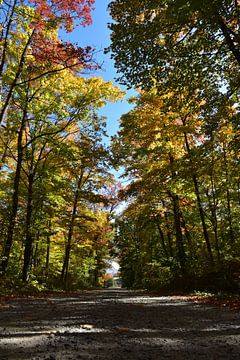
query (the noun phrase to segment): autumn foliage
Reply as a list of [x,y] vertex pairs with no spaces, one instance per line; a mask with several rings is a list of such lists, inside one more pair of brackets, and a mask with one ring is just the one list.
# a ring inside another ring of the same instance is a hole
[[76,26],[85,26],[91,24],[91,12],[94,1],[90,0],[56,1],[21,1],[15,0],[9,3],[0,1],[1,13],[1,61],[0,65],[1,85],[0,120],[2,126],[0,134],[0,192],[1,196],[0,209],[0,252],[1,292],[6,288],[16,289],[41,290],[48,288],[75,288],[99,285],[99,279],[103,274],[107,264],[113,231],[110,221],[110,202],[104,194],[105,190],[113,185],[114,179],[109,170],[111,160],[103,140],[106,124],[97,111],[109,101],[115,101],[122,96],[121,91],[111,83],[96,77],[83,77],[84,73],[98,69],[93,59],[92,49],[61,40],[59,33],[64,31],[69,32]]
[[240,56],[239,47],[239,17],[240,7],[238,1],[161,1],[157,0],[147,1],[110,1],[109,8],[113,20],[109,27],[111,31],[111,55],[118,71],[119,81],[127,86],[138,89],[138,94],[132,101],[133,109],[121,117],[119,131],[113,140],[113,147],[116,163],[124,168],[128,183],[121,195],[126,204],[125,210],[118,219],[116,240],[124,286],[146,288],[201,289],[239,291],[240,262],[239,241],[240,236],[239,217],[239,77]]

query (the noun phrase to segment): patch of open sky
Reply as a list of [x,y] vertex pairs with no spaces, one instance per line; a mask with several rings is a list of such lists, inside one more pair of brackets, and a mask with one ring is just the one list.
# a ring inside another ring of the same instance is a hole
[[[95,49],[94,56],[97,63],[101,65],[101,69],[83,76],[94,76],[101,77],[106,81],[111,81],[116,85],[120,86],[115,80],[118,77],[110,53],[105,54],[103,50],[110,45],[110,31],[108,28],[108,23],[113,22],[107,10],[107,7],[111,0],[96,0],[92,14],[92,25],[84,27],[78,27],[71,33],[66,34],[62,30],[60,33],[60,37],[65,41],[69,41],[82,47],[89,46]],[[116,103],[107,103],[107,105],[99,111],[99,115],[104,116],[107,120],[107,131],[108,137],[104,138],[104,143],[109,144],[112,136],[116,134],[119,128],[118,121],[122,114],[127,113],[133,107],[127,102],[128,98],[135,96],[136,92],[133,90],[127,90],[125,86],[121,86],[121,89],[127,92],[123,100]]]

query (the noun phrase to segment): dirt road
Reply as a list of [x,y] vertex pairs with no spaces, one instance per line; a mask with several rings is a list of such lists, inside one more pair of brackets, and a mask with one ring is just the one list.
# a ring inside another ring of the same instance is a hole
[[198,303],[188,302],[182,298],[167,296],[155,296],[140,292],[121,290],[101,290],[85,292],[67,297],[37,298],[8,300],[3,303],[0,309],[0,360],[61,360],[76,359],[127,360],[136,359],[147,360],[170,359],[205,359],[209,360],[232,359],[240,359],[240,312],[206,306]]

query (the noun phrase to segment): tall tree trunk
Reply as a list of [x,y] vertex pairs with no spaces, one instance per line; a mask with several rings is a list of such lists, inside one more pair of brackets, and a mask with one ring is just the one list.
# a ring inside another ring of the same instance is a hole
[[197,204],[200,217],[201,220],[203,233],[209,258],[212,264],[214,264],[214,261],[212,249],[209,237],[205,220],[204,210],[203,209],[201,200],[200,195],[199,187],[196,175],[194,174],[193,173],[192,177],[194,185],[195,193],[197,200]]
[[221,30],[224,37],[227,45],[230,51],[231,51],[239,65],[240,67],[240,60],[239,41],[238,34],[234,34],[236,35],[235,37],[237,41],[235,43],[231,36],[231,33],[225,20],[222,16],[218,15],[217,19]]
[[237,189],[238,200],[238,205],[240,208],[240,179],[238,179],[237,186],[238,191]]
[[49,219],[48,223],[48,227],[47,240],[47,244],[46,261],[46,266],[45,264],[46,273],[48,272],[50,261],[50,253],[51,237],[51,222]]
[[[168,247],[170,256],[173,258],[174,256],[172,241],[172,238],[170,229],[169,224],[169,220],[167,212],[165,212],[164,215],[165,221],[167,232]],[[164,202],[162,200],[162,202],[164,206]]]
[[35,270],[38,266],[39,265],[38,260],[38,247],[39,249],[38,243],[39,245],[38,241],[39,235],[38,235],[34,249],[33,254],[33,266]]
[[0,172],[5,164],[6,160],[6,159],[8,155],[9,145],[11,141],[12,140],[8,139],[6,144],[4,144],[5,147],[1,156],[0,165]]
[[231,244],[235,242],[235,238],[233,229],[232,220],[232,216],[231,203],[229,187],[229,177],[227,160],[226,151],[225,147],[223,145],[223,155],[225,172],[226,180],[226,187],[227,205],[227,211],[229,227],[229,232]]
[[192,259],[194,256],[193,245],[191,235],[188,229],[184,218],[182,214],[181,215],[181,221],[182,227],[184,230],[188,245],[189,251]]
[[16,221],[17,212],[18,208],[19,188],[21,172],[21,168],[23,159],[23,147],[22,145],[23,133],[25,126],[27,115],[27,109],[26,107],[23,113],[20,129],[18,133],[17,150],[17,163],[14,180],[12,199],[12,203],[7,231],[7,235],[2,255],[2,260],[0,264],[0,272],[4,274],[6,271],[13,242],[13,238]]
[[[169,194],[172,199],[173,204],[174,222],[175,231],[176,239],[177,250],[182,274],[185,274],[186,270],[185,264],[186,262],[186,256],[184,247],[182,231],[181,224],[181,212],[178,195],[173,193],[169,190]],[[172,179],[176,178],[176,174],[173,167],[174,165],[174,158],[170,152],[169,156],[169,160],[171,167]]]
[[209,201],[209,206],[211,210],[211,220],[214,234],[215,244],[215,248],[217,255],[218,261],[220,261],[219,239],[218,236],[218,230],[217,211],[217,201],[215,193],[215,189],[214,182],[212,174],[210,177],[211,183],[211,196],[207,193]]
[[[95,256],[94,257],[95,261],[94,278],[94,286],[98,286],[99,282],[99,278],[100,262],[100,258],[98,254],[98,253],[97,249],[95,252]],[[94,242],[97,243],[98,239],[98,236],[95,236],[94,238]]]
[[164,234],[159,223],[158,219],[156,219],[155,223],[158,230],[161,241],[162,248],[166,257],[168,258],[169,256],[168,252],[166,247]]
[[[185,145],[192,170],[192,179],[194,187],[194,189],[197,201],[198,210],[201,221],[203,234],[206,245],[209,258],[211,263],[214,264],[214,261],[212,249],[209,237],[205,220],[204,209],[203,211],[202,203],[200,195],[199,185],[198,182],[197,177],[193,169],[192,162],[190,146],[188,140],[186,132],[184,132]],[[183,119],[183,125],[185,125],[185,121]]]
[[30,173],[28,177],[28,198],[27,202],[26,223],[26,236],[25,241],[24,258],[24,262],[22,274],[22,279],[25,283],[28,279],[28,275],[29,269],[31,262],[32,252],[33,242],[33,238],[31,226],[32,214],[33,191],[34,175],[33,173]]
[[178,255],[179,260],[182,274],[185,274],[186,270],[186,265],[185,267],[186,260],[186,256],[184,247],[182,231],[181,226],[181,212],[179,202],[179,198],[176,194],[171,194],[172,199],[173,203],[174,221],[175,230],[176,240]]
[[83,175],[83,171],[81,168],[81,173],[78,180],[77,185],[76,191],[75,191],[73,204],[70,222],[69,226],[67,242],[65,252],[64,260],[62,268],[61,277],[61,281],[66,284],[67,282],[69,264],[72,241],[73,231],[78,202],[80,189],[81,189]]

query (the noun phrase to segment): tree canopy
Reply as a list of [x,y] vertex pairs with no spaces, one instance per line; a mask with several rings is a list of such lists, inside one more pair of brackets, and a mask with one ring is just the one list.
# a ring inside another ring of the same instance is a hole
[[[114,84],[92,75],[99,67],[94,58],[94,49],[62,41],[59,33],[70,32],[77,26],[90,25],[94,0],[58,1],[28,0],[0,0],[1,91],[0,108],[0,270],[3,287],[8,282],[17,286],[35,286],[39,288],[74,288],[103,285],[110,256],[116,255],[120,262],[120,272],[125,286],[154,289],[165,288],[205,288],[231,290],[239,290],[240,263],[239,242],[240,235],[239,218],[240,197],[239,156],[239,69],[240,63],[239,2],[231,0],[187,0],[115,0],[110,2],[109,10],[112,17],[110,50],[121,83],[137,91],[137,95],[131,99],[132,110],[121,116],[119,130],[109,146],[105,145],[106,119],[100,115],[99,109],[109,101],[116,102],[124,93]],[[123,168],[126,185],[115,180],[112,168]],[[125,206],[120,214],[113,212],[121,200]]]
[[106,188],[114,185],[114,179],[110,172],[111,159],[108,148],[104,144],[103,139],[106,135],[106,121],[97,111],[109,101],[115,101],[123,96],[122,91],[110,82],[105,82],[101,77],[83,76],[99,68],[93,58],[93,50],[89,47],[84,48],[61,40],[59,36],[59,30],[72,31],[76,25],[86,26],[91,23],[91,11],[94,0],[60,1],[1,1],[1,82],[0,185],[0,221],[1,225],[0,238],[0,263],[1,279],[22,285],[24,283],[35,284],[40,288],[70,286],[75,287],[99,285],[101,277],[106,269],[113,232],[110,222],[111,199],[106,196]]
[[124,283],[129,286],[156,288],[165,286],[180,287],[203,287],[233,289],[239,288],[238,275],[240,271],[238,218],[239,214],[239,77],[240,54],[239,49],[239,15],[240,7],[237,1],[181,1],[114,0],[110,3],[109,8],[113,21],[110,25],[112,42],[109,48],[118,70],[120,82],[138,90],[139,94],[133,101],[134,109],[120,118],[120,130],[113,140],[116,164],[124,167],[129,183],[121,194],[128,205],[118,221],[118,232],[116,238]]
[[205,86],[226,86],[230,90],[234,90],[234,86],[239,86],[239,74],[235,70],[240,66],[239,35],[239,6],[237,1],[224,1],[216,0],[212,1],[198,0],[183,1],[179,0],[170,1],[126,0],[117,0],[111,2],[109,6],[110,12],[114,22],[110,25],[112,42],[110,46],[115,65],[119,72],[121,82],[129,86],[147,88],[164,85],[169,89],[179,87],[179,91],[186,86],[193,90],[197,87],[204,91]]

